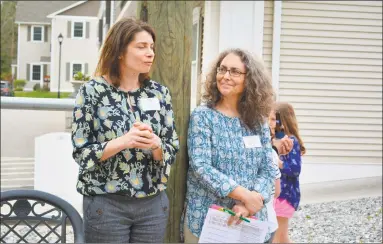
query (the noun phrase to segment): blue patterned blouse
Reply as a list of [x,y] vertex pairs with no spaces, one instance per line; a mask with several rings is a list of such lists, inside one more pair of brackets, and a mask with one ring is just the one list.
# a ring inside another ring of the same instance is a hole
[[[240,185],[250,190],[260,192],[268,203],[270,199],[275,177],[275,169],[273,168],[272,149],[270,142],[270,133],[268,125],[265,123],[259,129],[251,130],[247,129],[237,116],[232,118],[206,106],[199,106],[193,112],[190,119],[188,133],[188,141],[189,167],[187,176],[186,215],[188,227],[193,234],[199,237],[202,229],[205,217],[209,208],[213,203],[228,208],[232,208],[235,201],[227,195]],[[246,149],[244,145],[243,136],[259,135],[262,147]],[[265,206],[257,213],[257,217],[263,220],[267,220],[267,214]]]
[[279,198],[285,199],[297,210],[299,205],[300,199],[300,194],[299,177],[301,170],[301,154],[300,145],[296,137],[290,136],[293,141],[293,148],[289,154],[280,156],[280,158],[283,163],[283,167],[281,170],[281,192]]

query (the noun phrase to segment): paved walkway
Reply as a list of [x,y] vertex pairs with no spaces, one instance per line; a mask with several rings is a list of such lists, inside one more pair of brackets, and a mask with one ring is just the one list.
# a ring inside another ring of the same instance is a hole
[[382,177],[372,177],[370,178],[363,178],[357,179],[336,181],[317,183],[305,184],[301,185],[301,193],[302,197],[301,201],[301,205],[315,203],[337,201],[355,199],[367,197],[371,197],[382,196]]

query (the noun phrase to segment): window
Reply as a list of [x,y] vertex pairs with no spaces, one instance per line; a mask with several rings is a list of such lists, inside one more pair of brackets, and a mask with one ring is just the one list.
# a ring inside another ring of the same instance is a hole
[[82,64],[74,63],[72,66],[72,77],[79,72],[82,72],[83,74],[82,68]]
[[43,41],[43,33],[44,35],[43,31],[44,31],[42,26],[33,26],[32,29],[32,38],[30,38],[34,41]]
[[41,79],[41,65],[32,65],[32,80],[35,81],[40,81]]
[[73,22],[73,37],[78,38],[83,38],[84,36],[84,23],[82,22]]

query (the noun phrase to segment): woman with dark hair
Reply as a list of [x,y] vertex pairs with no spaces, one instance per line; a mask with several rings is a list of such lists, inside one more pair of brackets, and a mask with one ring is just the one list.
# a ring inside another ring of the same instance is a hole
[[[186,206],[184,220],[184,238],[187,243],[197,242],[202,230],[204,220],[209,208],[213,204],[232,209],[237,215],[229,219],[228,223],[239,222],[239,216],[255,215],[261,220],[267,220],[267,210],[263,205],[271,200],[271,192],[275,177],[275,166],[273,165],[272,148],[270,141],[270,132],[267,120],[273,101],[273,93],[270,77],[262,61],[244,50],[238,49],[231,49],[221,53],[207,76],[205,93],[203,99],[206,104],[196,108],[191,115],[188,133],[188,145],[189,165],[187,183]],[[270,233],[267,233],[266,240],[270,239]]]
[[130,19],[122,19],[113,25],[109,31],[102,49],[96,72],[95,77],[81,87],[76,98],[72,129],[73,157],[79,165],[77,191],[83,195],[83,213],[86,242],[98,243],[163,242],[169,211],[169,202],[165,192],[167,180],[179,146],[179,142],[176,132],[170,94],[168,88],[150,79],[148,75],[154,59],[155,32],[147,23]]

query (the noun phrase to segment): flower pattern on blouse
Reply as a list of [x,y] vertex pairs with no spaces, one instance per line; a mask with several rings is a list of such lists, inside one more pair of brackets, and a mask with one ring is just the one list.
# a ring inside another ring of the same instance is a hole
[[[188,143],[189,166],[187,177],[186,212],[185,215],[188,227],[193,234],[199,237],[202,230],[203,225],[208,209],[213,203],[231,209],[236,202],[227,195],[240,185],[252,191],[256,191],[262,194],[267,203],[271,198],[271,193],[275,177],[275,169],[273,165],[272,150],[270,139],[270,132],[267,123],[264,124],[257,129],[251,130],[244,126],[239,118],[231,118],[226,116],[214,109],[203,106],[199,106],[192,113],[189,124],[187,145]],[[255,148],[245,148],[243,137],[258,135],[262,146]],[[255,215],[262,220],[267,220],[267,212],[265,206]]]
[[293,147],[291,151],[286,155],[281,155],[280,158],[283,163],[283,167],[281,170],[281,192],[279,198],[284,199],[292,205],[296,211],[299,206],[301,194],[300,193],[299,177],[301,170],[301,155],[300,144],[295,136],[289,136],[293,141]]
[[[142,87],[132,91],[125,92],[111,85],[101,77],[96,77],[81,86],[75,100],[75,107],[73,113],[72,133],[73,157],[79,165],[77,188],[78,192],[85,195],[91,195],[111,193],[116,193],[138,198],[149,196],[165,189],[172,163],[179,148],[179,141],[176,133],[170,93],[167,88],[152,80],[145,81]],[[137,120],[150,125],[154,133],[161,138],[162,143],[163,161],[157,161],[153,159],[151,150],[134,149],[125,149],[103,162],[100,161],[106,145],[109,141],[126,134]],[[140,101],[146,98],[158,98],[160,105],[160,110],[144,110]]]

